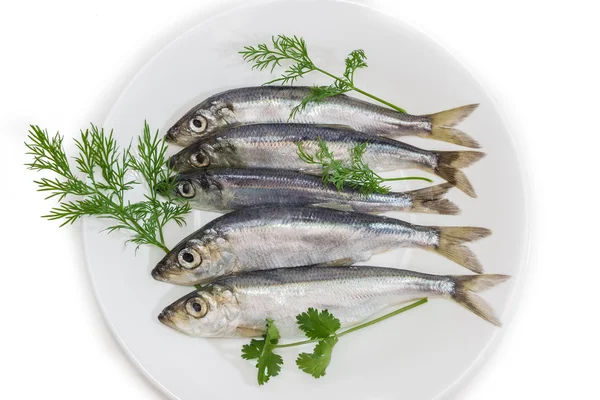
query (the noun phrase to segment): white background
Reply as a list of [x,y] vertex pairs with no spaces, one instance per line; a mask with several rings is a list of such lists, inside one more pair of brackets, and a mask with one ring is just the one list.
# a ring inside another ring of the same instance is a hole
[[[0,398],[13,399],[53,398],[72,399],[164,399],[129,362],[107,330],[94,299],[83,262],[79,227],[61,228],[38,217],[50,207],[35,190],[34,175],[21,165],[26,162],[23,143],[30,122],[71,137],[90,122],[101,123],[120,92],[135,74],[159,49],[215,10],[215,1],[124,2],[120,1],[23,1],[0,4],[0,129],[3,139],[2,230],[3,257],[0,263],[0,306],[3,312],[0,321]],[[446,46],[482,78],[514,120],[530,183],[533,218],[532,250],[525,284],[516,316],[508,326],[500,348],[463,395],[462,399],[596,399],[600,332],[598,318],[600,267],[597,250],[600,224],[598,179],[600,63],[598,13],[593,0],[568,2],[508,0],[502,2],[423,0],[371,2],[375,5],[422,30]]]

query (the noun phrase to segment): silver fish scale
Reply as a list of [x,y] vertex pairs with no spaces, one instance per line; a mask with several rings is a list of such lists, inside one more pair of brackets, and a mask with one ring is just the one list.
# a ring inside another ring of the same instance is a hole
[[431,275],[411,271],[376,267],[358,266],[356,267],[305,267],[258,271],[219,279],[215,284],[230,287],[240,308],[240,318],[235,323],[249,328],[263,329],[266,316],[274,319],[283,335],[297,334],[295,316],[305,311],[310,307],[329,310],[346,326],[362,321],[386,308],[420,296],[447,297],[454,295],[456,284],[452,277]]
[[[193,182],[196,176],[205,174],[220,185],[220,193],[221,209],[228,210],[263,205],[310,204],[349,204],[355,211],[379,211],[409,209],[413,203],[410,195],[403,193],[373,194],[365,195],[356,190],[346,189],[340,192],[334,185],[324,185],[320,177],[305,174],[293,171],[269,169],[230,169],[195,173],[179,176],[178,180],[189,180]],[[196,184],[196,190],[197,196],[191,200],[201,207],[205,196],[200,184]]]
[[[292,122],[304,123],[331,124],[342,124],[351,126],[355,129],[379,135],[410,135],[431,132],[431,120],[429,116],[417,116],[400,113],[392,109],[344,95],[327,98],[320,102],[308,104],[306,108],[294,118]],[[223,102],[231,107],[237,121],[244,124],[268,122],[282,123],[289,122],[290,111],[309,93],[310,87],[262,86],[257,87],[240,88],[229,90],[213,96],[197,107],[201,108],[213,102]]]
[[214,151],[208,150],[212,155],[211,166],[252,167],[306,169],[313,168],[298,157],[297,143],[300,142],[307,153],[314,154],[319,150],[318,139],[324,140],[335,157],[344,160],[349,160],[350,150],[358,144],[368,143],[363,159],[373,170],[382,171],[414,167],[433,170],[438,166],[438,154],[432,151],[425,150],[400,142],[382,137],[376,137],[339,127],[332,127],[297,124],[262,124],[236,127],[201,141],[196,145],[179,153],[184,159],[195,152],[198,147],[205,149],[212,147]]
[[434,248],[439,245],[439,229],[434,227],[425,227],[386,217],[310,207],[266,207],[241,210],[221,217],[206,226],[207,230],[214,230],[227,241],[243,265],[244,270],[287,267],[326,263],[342,260],[353,262],[366,260],[375,254],[398,247],[415,247]]

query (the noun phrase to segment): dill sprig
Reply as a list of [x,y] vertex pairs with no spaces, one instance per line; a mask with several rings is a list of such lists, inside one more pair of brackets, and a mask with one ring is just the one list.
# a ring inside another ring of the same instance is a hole
[[270,84],[276,83],[285,84],[292,84],[297,80],[310,72],[317,71],[322,73],[333,79],[333,83],[328,86],[313,86],[309,94],[301,100],[301,103],[294,107],[290,114],[289,119],[293,119],[297,114],[305,109],[307,105],[313,102],[317,103],[329,97],[346,93],[353,90],[396,110],[402,113],[407,111],[355,86],[354,76],[357,69],[367,67],[365,52],[361,49],[353,50],[345,60],[345,70],[341,77],[319,68],[309,56],[305,40],[301,37],[281,35],[271,37],[271,47],[263,43],[256,46],[245,46],[243,50],[239,52],[246,61],[253,64],[251,68],[261,70],[269,68],[271,72],[282,66],[281,61],[290,61],[291,63],[278,78],[265,83]]
[[298,148],[297,153],[301,160],[312,165],[320,165],[322,169],[322,179],[325,184],[332,183],[340,192],[346,187],[358,190],[361,194],[366,195],[377,193],[380,194],[386,194],[390,192],[391,188],[381,183],[389,181],[412,180],[422,180],[431,183],[433,180],[423,177],[411,177],[383,178],[372,170],[369,167],[363,160],[363,156],[367,148],[367,143],[356,144],[350,151],[350,161],[345,161],[336,159],[324,140],[317,138],[319,148],[314,155],[308,154],[300,141],[296,143]]
[[[83,177],[79,178],[72,168],[63,146],[63,137],[58,133],[52,137],[38,126],[31,124],[26,146],[34,160],[25,166],[34,171],[49,171],[59,176],[52,179],[44,177],[35,181],[39,191],[48,193],[47,199],[56,198],[59,204],[51,209],[43,218],[62,221],[61,226],[73,223],[83,216],[94,216],[98,218],[114,220],[115,224],[107,228],[108,233],[118,230],[130,231],[133,235],[127,241],[137,245],[136,249],[145,244],[157,246],[166,252],[170,251],[165,244],[163,229],[170,220],[181,226],[185,223],[184,216],[191,210],[189,205],[170,198],[163,200],[157,197],[156,188],[168,186],[164,192],[170,193],[169,187],[175,184],[171,177],[172,173],[165,165],[165,155],[167,145],[157,132],[153,135],[145,122],[143,133],[138,139],[134,150],[131,145],[121,150],[118,146],[112,132],[108,133],[94,125],[80,132],[80,137],[74,141],[79,153],[73,160],[77,170]],[[142,182],[131,177],[136,175],[140,177],[149,189],[141,201],[133,202],[125,198],[126,192]]]

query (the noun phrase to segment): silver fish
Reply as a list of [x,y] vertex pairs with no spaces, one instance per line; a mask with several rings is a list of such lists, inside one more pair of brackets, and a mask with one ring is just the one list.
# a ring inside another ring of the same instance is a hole
[[314,173],[320,172],[320,166],[305,163],[298,155],[298,142],[308,154],[315,154],[319,149],[319,139],[325,141],[336,158],[350,163],[353,147],[367,143],[363,160],[373,171],[387,171],[402,168],[418,168],[437,175],[441,177],[469,195],[475,198],[475,191],[461,169],[468,166],[482,158],[484,153],[473,151],[429,151],[384,137],[375,137],[343,127],[337,127],[303,124],[257,124],[235,127],[201,140],[172,156],[169,162],[170,167],[179,172],[186,172],[201,168],[269,168],[299,170]]
[[500,322],[489,305],[475,293],[485,290],[507,280],[509,275],[485,275],[441,276],[396,269],[364,266],[346,267],[302,267],[255,271],[221,278],[183,297],[164,309],[158,317],[162,323],[190,336],[203,337],[224,337],[259,336],[264,333],[266,317],[273,319],[282,336],[291,336],[299,334],[295,317],[309,308],[326,309],[339,319],[343,327],[357,324],[390,307],[418,297],[436,297],[453,300],[492,324],[500,326]]
[[[417,116],[398,112],[392,109],[344,95],[327,98],[318,103],[309,103],[306,109],[296,115],[292,122],[316,124],[342,124],[375,136],[398,137],[412,135],[448,142],[468,147],[478,148],[480,144],[465,133],[454,127],[472,113],[478,104],[467,105],[434,114]],[[261,123],[288,123],[291,110],[310,92],[310,87],[261,86],[234,89],[222,92],[210,97],[194,107],[181,118],[167,133],[166,140],[171,143],[186,146],[220,129],[238,125]]]
[[178,175],[174,178],[176,182],[172,195],[188,200],[193,208],[214,211],[227,211],[259,206],[273,206],[316,205],[329,208],[342,209],[370,213],[379,213],[389,211],[406,211],[456,215],[460,211],[456,205],[443,197],[452,186],[448,183],[402,193],[391,192],[386,194],[375,194],[363,195],[358,190],[348,189],[339,192],[333,184],[324,185],[321,178],[294,171],[270,169],[218,169],[216,170],[200,170],[191,173]]
[[153,269],[152,276],[158,280],[181,285],[199,284],[224,275],[259,269],[270,269],[308,265],[343,265],[368,260],[372,255],[400,247],[415,247],[435,252],[475,272],[482,273],[482,267],[474,254],[464,244],[487,236],[491,233],[489,229],[472,227],[443,227],[414,225],[397,219],[381,216],[315,207],[261,207],[238,210],[215,219],[177,244]]

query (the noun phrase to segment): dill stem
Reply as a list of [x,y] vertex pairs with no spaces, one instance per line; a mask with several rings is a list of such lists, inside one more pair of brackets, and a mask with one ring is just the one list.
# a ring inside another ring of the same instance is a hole
[[168,249],[164,243],[164,239],[162,239],[162,234],[161,237],[161,241],[159,242],[155,237],[151,235],[145,230],[134,220],[130,218],[127,218],[128,221],[133,224],[135,229],[131,229],[132,231],[140,233],[140,232],[143,233],[146,238],[150,244],[153,244],[161,249],[166,253],[169,253],[170,250]]
[[391,108],[395,109],[401,113],[405,113],[407,112],[403,109],[397,106],[378,97],[360,89],[352,85],[353,90],[357,91],[357,92],[362,94],[381,103],[386,105]]
[[[398,111],[402,113],[406,113],[407,112],[403,109],[374,95],[363,90],[358,88],[352,84],[350,85],[352,89],[361,94],[379,102]],[[347,82],[341,78],[330,73],[320,68],[315,66],[315,70],[320,72],[338,81]]]
[[314,68],[315,70],[320,72],[336,80],[342,81],[342,79],[341,78],[330,73],[320,68],[315,66]]
[[[170,251],[164,243],[164,239],[162,239],[162,233],[161,238],[162,242],[158,242],[154,236],[149,234],[144,228],[140,226],[134,218],[132,218],[123,212],[123,204],[118,204],[113,201],[111,197],[110,197],[98,190],[95,192],[104,199],[104,201],[112,206],[116,212],[116,216],[120,217],[121,222],[125,223],[131,231],[136,232],[143,235],[148,241],[150,243],[160,248],[167,253]],[[93,186],[96,187],[96,183],[95,179],[92,175],[88,175],[91,181]]]
[[[159,225],[158,229],[159,233],[160,242],[163,246],[164,249],[166,249],[166,247],[164,243],[165,242],[164,237],[162,226]],[[168,252],[168,249],[164,251]]]
[[[367,327],[383,321],[397,315],[419,306],[428,302],[428,298],[425,297],[404,307],[401,308],[375,319],[356,326],[352,328],[346,330],[338,334],[334,334],[333,336],[339,338],[343,336],[356,331]],[[280,344],[273,346],[276,348],[282,348],[293,347],[306,344],[318,342],[324,339],[322,338],[316,339],[307,340],[285,344]]]
[[[160,248],[167,253],[170,251],[164,243],[164,239],[161,238],[161,242],[157,241],[156,238],[139,225],[135,219],[128,217],[125,213],[120,213],[120,218],[121,216],[123,222],[129,225],[129,229],[132,231],[143,234],[146,239],[149,243],[154,245]],[[118,207],[114,202],[112,203]]]

